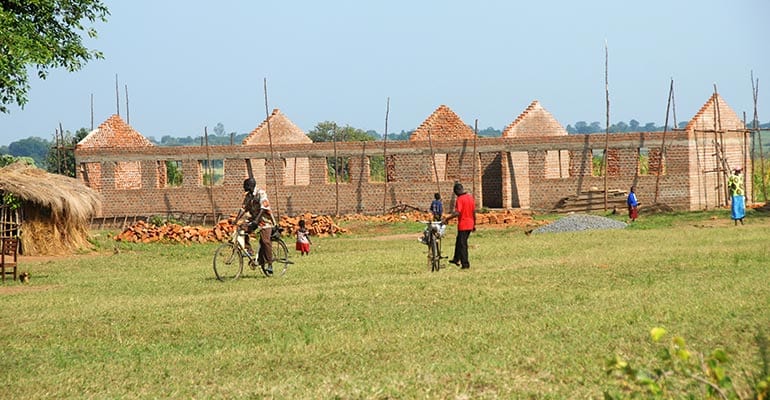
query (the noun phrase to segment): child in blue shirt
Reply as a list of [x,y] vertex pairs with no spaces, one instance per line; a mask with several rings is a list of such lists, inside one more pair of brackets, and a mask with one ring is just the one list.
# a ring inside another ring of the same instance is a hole
[[434,199],[430,206],[430,210],[433,215],[434,221],[441,221],[443,213],[443,206],[440,195],[439,193],[434,193]]

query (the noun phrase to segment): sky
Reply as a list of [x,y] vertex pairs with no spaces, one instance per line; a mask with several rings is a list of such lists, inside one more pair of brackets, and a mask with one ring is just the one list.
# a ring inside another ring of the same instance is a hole
[[[664,125],[670,82],[674,81],[674,105],[677,123],[691,118],[717,89],[728,104],[750,122],[754,111],[751,74],[759,80],[758,113],[761,122],[770,121],[770,55],[766,44],[770,34],[770,0],[692,0],[600,1],[548,0],[534,1],[484,0],[295,1],[103,0],[111,12],[107,22],[92,23],[99,37],[86,40],[87,47],[104,52],[104,59],[91,61],[80,71],[52,70],[45,81],[30,73],[29,102],[22,108],[12,106],[10,114],[0,114],[0,146],[34,135],[51,141],[60,125],[70,132],[91,127],[91,97],[95,127],[117,112],[145,137],[197,137],[223,123],[225,132],[248,133],[266,119],[266,111],[277,108],[306,133],[325,120],[370,131],[397,133],[415,129],[442,104],[450,107],[467,125],[503,130],[535,99],[565,127],[580,121],[606,123],[605,74],[607,70],[611,123],[633,120]],[[605,44],[609,60],[605,71]]]

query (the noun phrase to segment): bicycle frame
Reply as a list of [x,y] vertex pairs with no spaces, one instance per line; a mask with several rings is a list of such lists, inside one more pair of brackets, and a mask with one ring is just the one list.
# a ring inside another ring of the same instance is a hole
[[[235,227],[229,240],[221,245],[216,249],[213,264],[215,274],[219,280],[239,279],[243,269],[243,259],[249,259],[248,264],[251,269],[261,269],[264,275],[269,277],[275,275],[282,276],[286,273],[288,266],[294,263],[288,259],[288,249],[281,236],[283,229],[279,226],[264,229],[271,229],[270,241],[272,242],[272,263],[258,264],[258,256],[247,251],[246,241],[249,234],[239,223],[244,213],[241,209],[235,220]],[[278,271],[273,271],[272,266],[278,264]],[[221,271],[218,266],[222,267]]]
[[441,239],[445,233],[446,225],[439,221],[420,221],[426,224],[426,228],[423,232],[424,236],[422,242],[428,246],[428,263],[432,271],[438,271],[441,267],[441,259],[447,258],[441,255]]

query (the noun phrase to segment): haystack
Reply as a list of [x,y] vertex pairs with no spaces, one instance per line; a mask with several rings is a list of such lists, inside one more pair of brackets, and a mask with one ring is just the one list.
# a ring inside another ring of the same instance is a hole
[[88,230],[91,216],[99,212],[101,202],[99,194],[86,186],[76,179],[48,172],[21,162],[16,162],[0,169],[0,192],[4,194],[9,193],[21,201],[20,210],[21,219],[18,234],[21,240],[22,255],[57,255],[69,253],[90,246],[88,239]]

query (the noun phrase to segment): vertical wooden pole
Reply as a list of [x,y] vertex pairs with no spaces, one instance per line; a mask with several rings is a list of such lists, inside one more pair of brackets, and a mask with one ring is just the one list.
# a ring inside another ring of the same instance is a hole
[[608,47],[606,39],[605,41],[605,84],[606,106],[606,124],[605,141],[603,163],[604,187],[604,212],[608,210],[607,182],[608,168],[608,146],[609,138],[610,116],[610,105],[608,85]]
[[116,74],[115,77],[115,84],[116,104],[116,112],[119,117],[120,115],[120,102],[119,97],[118,78],[118,74]]
[[717,168],[722,172],[716,176],[720,176],[719,181],[719,186],[724,189],[719,193],[724,196],[724,202],[720,205],[727,205],[730,198],[729,189],[727,186],[727,180],[729,177],[731,171],[729,170],[724,147],[724,140],[721,122],[721,110],[720,110],[718,93],[716,83],[714,86],[715,123],[715,139],[720,146],[716,149],[719,158],[719,162]]
[[275,199],[274,206],[276,221],[279,214],[278,209],[278,205],[279,201],[278,196],[278,181],[276,172],[276,168],[274,160],[274,155],[270,121],[270,117],[268,103],[268,98],[267,85],[266,78],[264,78],[264,97],[265,101],[266,123],[268,133],[270,156],[270,160],[271,164],[275,190]]
[[472,171],[473,175],[472,178],[472,185],[473,195],[476,202],[480,205],[479,201],[482,200],[481,199],[476,189],[477,167],[478,162],[477,157],[478,157],[477,152],[478,123],[478,119],[475,119],[474,127],[473,148],[473,166]]
[[213,196],[214,174],[214,170],[212,164],[208,139],[207,127],[204,126],[204,139],[206,151],[207,163],[207,172],[209,177],[209,181],[207,186],[208,190],[208,194],[211,206],[212,212],[214,213],[216,212],[216,208]]
[[336,147],[337,139],[337,127],[335,123],[332,128],[333,129],[332,136],[333,147],[334,155],[334,169],[335,191],[335,216],[339,216],[339,175],[338,171],[339,167],[339,160],[337,154],[337,145]]
[[765,167],[765,163],[762,142],[762,131],[758,125],[757,101],[758,95],[758,77],[756,80],[756,85],[753,75],[753,71],[751,72],[752,84],[754,112],[753,123],[752,122],[753,129],[757,134],[758,145],[760,152],[760,166],[763,198],[767,204],[767,197]]
[[210,150],[208,140],[207,127],[204,126],[204,135],[203,140],[206,151],[207,163],[206,168],[206,172],[209,177],[208,185],[210,188],[213,184],[213,169],[211,163]]
[[384,183],[383,200],[382,213],[385,214],[386,210],[388,187],[388,176],[387,149],[388,129],[389,107],[389,96],[386,102],[385,125],[385,130],[383,138],[383,153]]
[[673,79],[671,79],[665,120],[658,163],[655,185],[654,204],[658,204],[659,188],[660,176],[662,175],[663,161],[665,154],[665,147],[666,135],[668,126],[669,112],[671,105],[673,94]]
[[127,85],[125,85],[125,89],[126,111],[126,123],[130,125],[130,117],[129,98],[128,89]]
[[[60,140],[60,132],[62,128],[62,125],[60,121],[59,125],[59,129],[55,131],[55,137],[56,155],[57,173],[61,175],[61,146],[62,144]],[[62,136],[62,142],[63,140],[63,133]]]
[[428,137],[431,159],[432,165],[434,172],[434,176],[436,181],[437,189],[437,193],[440,193],[440,183],[435,159],[435,155],[432,144],[431,126],[429,126],[428,129]]

